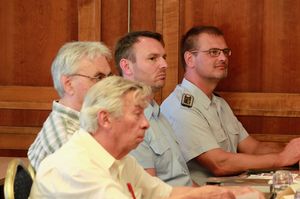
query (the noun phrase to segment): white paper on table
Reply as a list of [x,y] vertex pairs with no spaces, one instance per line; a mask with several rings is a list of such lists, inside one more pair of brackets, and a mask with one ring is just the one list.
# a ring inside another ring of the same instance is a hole
[[283,199],[294,199],[294,195],[285,195],[287,196],[283,196]]

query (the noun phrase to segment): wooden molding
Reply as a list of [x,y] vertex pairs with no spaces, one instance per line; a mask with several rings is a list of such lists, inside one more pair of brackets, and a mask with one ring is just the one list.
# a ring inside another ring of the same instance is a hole
[[251,136],[260,141],[267,142],[281,142],[286,143],[290,141],[292,139],[299,137],[299,135],[286,135],[270,134],[250,134]]
[[88,41],[86,40],[93,41],[100,41],[101,39],[101,0],[78,0],[78,39],[81,41]]
[[41,127],[16,127],[4,126],[0,126],[0,149],[4,149],[23,150],[27,150],[29,147],[33,142],[38,132],[40,131]]
[[53,100],[58,99],[58,96],[54,88],[50,87],[42,87],[20,86],[0,86],[0,109],[17,109],[40,110],[51,110]]
[[231,107],[234,113],[239,116],[262,116],[283,117],[300,117],[300,94],[288,93],[265,93],[243,92],[218,92],[228,103]]

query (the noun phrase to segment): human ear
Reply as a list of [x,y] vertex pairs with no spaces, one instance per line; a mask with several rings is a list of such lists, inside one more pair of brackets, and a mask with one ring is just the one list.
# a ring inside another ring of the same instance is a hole
[[123,57],[120,61],[119,66],[120,64],[120,68],[121,68],[124,75],[128,76],[132,75],[132,69],[130,65],[131,64],[129,60],[124,58]]
[[97,118],[99,127],[106,128],[111,128],[111,116],[109,112],[105,110],[100,110],[97,114]]
[[187,51],[184,53],[184,58],[186,65],[186,67],[194,67],[194,62],[195,56],[193,56],[193,54],[191,52]]
[[65,95],[66,94],[70,95],[74,95],[74,90],[72,84],[72,82],[69,76],[63,75],[62,75],[60,79],[61,84],[63,87]]

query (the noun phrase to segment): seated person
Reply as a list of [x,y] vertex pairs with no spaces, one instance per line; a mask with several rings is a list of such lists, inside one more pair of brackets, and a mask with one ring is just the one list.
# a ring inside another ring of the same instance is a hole
[[111,74],[111,70],[107,60],[111,57],[108,47],[99,42],[70,42],[62,46],[52,64],[52,75],[54,86],[56,90],[61,98],[53,103],[52,111],[43,125],[35,140],[28,150],[28,158],[32,166],[37,170],[41,161],[48,155],[51,154],[61,147],[79,128],[79,111],[81,107],[84,96],[88,89],[98,81],[109,74]]
[[[153,98],[145,110],[145,114],[151,126],[147,129],[145,137],[142,143],[134,150],[130,154],[135,157],[139,164],[143,166],[148,173],[159,178],[172,186],[197,186],[192,180],[187,166],[178,144],[172,128],[164,115],[160,111],[160,107]],[[152,88],[152,93],[159,93],[165,84],[166,73],[168,65],[166,61],[166,55],[163,38],[161,34],[155,32],[145,31],[137,31],[135,32],[130,32],[119,39],[116,45],[114,56],[117,68],[124,78],[145,83]]]
[[277,143],[268,143],[258,141],[249,135],[241,124],[234,115],[226,101],[213,93],[220,80],[227,76],[228,68],[228,60],[231,52],[226,43],[223,34],[218,28],[209,26],[199,26],[191,29],[184,35],[181,44],[181,55],[182,63],[185,69],[184,79],[166,99],[162,104],[162,112],[166,115],[174,130],[177,137],[184,156],[188,164],[193,180],[201,184],[205,181],[207,176],[220,176],[233,175],[249,169],[256,169],[275,168],[292,165],[299,161],[300,157],[300,138],[294,139],[284,147],[284,146]]
[[[103,198],[116,199],[150,199],[169,198],[173,199],[204,198],[234,198],[236,194],[242,190],[252,193],[250,189],[242,189],[231,191],[225,188],[216,186],[192,187],[179,187],[173,188],[159,179],[148,174],[128,153],[135,148],[143,141],[145,130],[150,126],[144,114],[144,109],[147,105],[151,89],[143,84],[124,79],[116,76],[106,78],[95,85],[89,90],[85,98],[80,114],[80,130],[73,135],[70,140],[54,153],[45,158],[42,162],[37,172],[35,180],[32,187],[30,198],[60,198],[67,199],[82,198],[99,199]],[[253,192],[258,196],[258,192]]]

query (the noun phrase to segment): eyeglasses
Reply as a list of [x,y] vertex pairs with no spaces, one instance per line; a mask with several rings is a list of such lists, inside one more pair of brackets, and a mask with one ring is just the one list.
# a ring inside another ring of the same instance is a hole
[[227,57],[231,56],[232,52],[230,48],[218,49],[220,48],[211,48],[211,49],[203,51],[197,50],[189,51],[192,53],[204,52],[209,54],[212,57],[218,57],[221,53],[222,51],[223,53],[226,57]]
[[106,77],[114,75],[112,74],[114,73],[105,74],[101,73],[97,75],[98,76],[92,77],[87,75],[81,74],[73,74],[69,76],[79,76],[88,78],[92,80],[96,80],[97,82],[105,78]]

